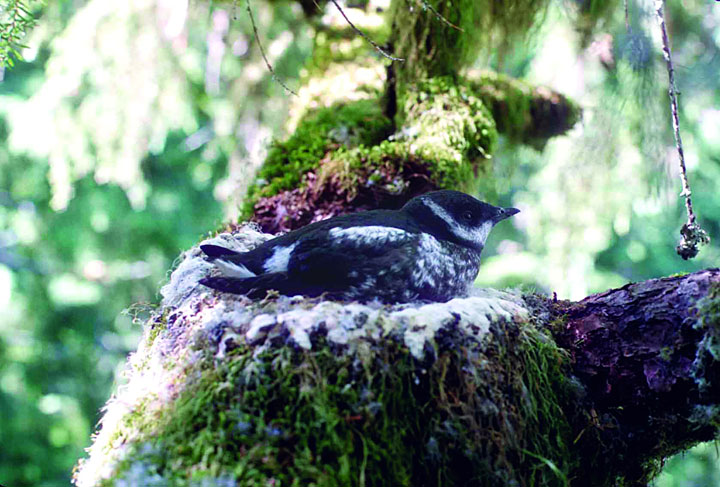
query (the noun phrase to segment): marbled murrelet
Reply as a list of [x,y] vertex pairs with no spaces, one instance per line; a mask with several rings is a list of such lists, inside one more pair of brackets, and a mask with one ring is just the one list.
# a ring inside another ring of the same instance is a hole
[[271,288],[285,295],[317,296],[325,293],[329,298],[363,301],[377,299],[386,302],[406,302],[422,300],[443,302],[465,294],[477,275],[481,254],[490,231],[495,224],[517,213],[517,209],[495,207],[458,191],[442,190],[412,198],[401,210],[377,210],[341,216],[312,224],[268,241],[249,252],[239,253],[215,245],[205,245],[200,247],[216,266],[223,276],[201,279],[200,284],[225,292],[261,297]]

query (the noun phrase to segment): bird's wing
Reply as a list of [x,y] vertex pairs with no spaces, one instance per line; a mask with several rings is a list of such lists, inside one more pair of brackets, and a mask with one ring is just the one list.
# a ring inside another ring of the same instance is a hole
[[387,268],[405,259],[414,259],[419,235],[399,229],[377,226],[358,226],[354,227],[330,229],[327,236],[315,235],[299,240],[288,263],[287,274],[289,280],[298,282],[305,286],[322,288],[326,291],[341,291],[364,279],[366,275]]
[[209,257],[212,259],[239,255],[241,253],[221,246],[209,244],[203,244],[205,245],[200,245],[200,249]]
[[378,226],[357,226],[353,227],[333,227],[324,232],[309,232],[291,243],[286,241],[271,247],[265,253],[266,259],[262,265],[263,271],[257,274],[240,272],[233,272],[238,269],[247,271],[252,260],[250,253],[227,256],[218,256],[214,262],[234,267],[223,270],[225,277],[209,277],[202,280],[201,284],[221,291],[248,295],[252,297],[262,297],[268,289],[274,289],[285,295],[301,294],[308,296],[317,296],[324,293],[341,294],[349,289],[367,282],[369,277],[394,269],[408,268],[416,257],[419,234],[398,229]]

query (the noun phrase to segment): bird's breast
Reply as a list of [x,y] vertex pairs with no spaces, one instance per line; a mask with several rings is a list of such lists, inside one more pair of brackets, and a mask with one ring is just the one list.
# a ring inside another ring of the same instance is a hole
[[411,280],[414,287],[421,291],[420,295],[431,293],[428,299],[439,300],[447,299],[465,293],[476,278],[480,262],[480,252],[445,241],[441,241],[428,234],[422,234],[418,246],[418,252]]

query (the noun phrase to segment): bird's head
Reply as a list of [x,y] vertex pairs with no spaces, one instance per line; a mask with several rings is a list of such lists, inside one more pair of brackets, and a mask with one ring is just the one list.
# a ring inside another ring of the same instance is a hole
[[462,246],[481,251],[491,230],[495,224],[518,213],[519,209],[497,207],[481,201],[471,196],[461,192],[449,190],[441,190],[428,193],[411,199],[402,209],[420,226],[422,230],[442,240],[447,240]]

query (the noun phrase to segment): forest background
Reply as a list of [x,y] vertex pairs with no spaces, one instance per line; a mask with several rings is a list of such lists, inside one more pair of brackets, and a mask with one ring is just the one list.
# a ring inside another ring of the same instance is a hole
[[[118,371],[139,340],[142,324],[159,300],[157,292],[179,254],[228,221],[237,219],[244,194],[273,137],[282,138],[292,121],[292,98],[265,65],[245,6],[176,0],[135,0],[124,2],[62,0],[44,3],[26,2],[27,16],[38,20],[0,75],[0,484],[18,487],[68,485],[72,467],[88,445],[103,404],[122,380]],[[667,94],[667,80],[652,2],[628,0],[628,18],[619,2],[593,20],[593,29],[583,27],[582,16],[596,2],[554,1],[527,37],[493,52],[479,53],[475,64],[550,87],[580,103],[584,120],[565,136],[552,139],[543,147],[531,148],[503,139],[494,157],[504,161],[495,186],[477,195],[493,203],[522,208],[514,221],[493,231],[477,285],[520,288],[575,299],[629,282],[718,266],[720,255],[720,93],[720,2],[668,0],[667,13],[681,102],[680,118],[696,212],[714,242],[691,261],[682,261],[674,251],[684,217]],[[275,76],[292,88],[300,85],[315,34],[297,3],[253,2],[257,28]],[[720,463],[716,444],[708,443],[668,461],[656,487],[720,486]],[[3,1],[2,16],[18,2]]]

